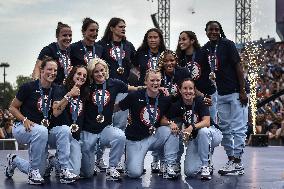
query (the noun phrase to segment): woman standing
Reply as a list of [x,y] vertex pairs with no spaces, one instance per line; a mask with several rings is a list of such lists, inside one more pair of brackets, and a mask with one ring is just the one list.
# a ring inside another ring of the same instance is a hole
[[89,61],[93,58],[99,57],[99,59],[102,55],[103,50],[102,47],[95,42],[97,38],[99,29],[99,24],[95,21],[90,18],[87,17],[83,19],[83,22],[81,30],[83,36],[83,40],[81,40],[72,44],[71,45],[71,50],[70,57],[72,66],[81,65],[87,65]]
[[70,57],[70,46],[72,39],[72,31],[70,26],[61,22],[58,22],[57,26],[56,33],[57,42],[54,42],[43,48],[40,53],[36,62],[32,75],[35,80],[40,78],[40,69],[44,56],[48,56],[56,60],[58,67],[57,76],[54,82],[58,84],[62,84],[64,80],[67,76],[71,68]]
[[223,175],[230,173],[244,174],[244,169],[241,163],[241,158],[244,151],[246,134],[247,129],[246,127],[248,119],[248,112],[247,108],[248,98],[246,92],[244,77],[239,55],[234,43],[226,38],[220,23],[216,21],[209,21],[206,25],[205,31],[209,40],[202,48],[204,59],[207,59],[211,71],[208,77],[215,77],[218,95],[217,98],[217,105],[220,129],[223,135],[222,145],[224,148],[228,157],[228,161],[224,167],[219,170],[219,173]]
[[139,70],[140,74],[138,85],[140,86],[144,86],[145,76],[146,73],[148,69],[157,69],[158,67],[158,62],[160,55],[166,48],[164,44],[164,41],[163,36],[160,30],[156,28],[152,28],[148,30],[144,36],[144,37],[143,41],[141,45],[137,50],[135,57],[134,66]]
[[[220,131],[212,125],[210,128],[210,117],[209,113],[208,108],[204,103],[202,97],[196,95],[196,89],[193,80],[189,79],[184,79],[179,86],[180,98],[173,104],[162,121],[166,123],[170,121],[171,131],[177,134],[179,133],[179,128],[175,122],[171,121],[175,118],[181,118],[184,126],[184,128],[182,131],[185,141],[187,144],[187,150],[186,152],[184,168],[186,176],[196,176],[199,172],[202,179],[206,179],[210,180],[213,173],[212,153],[213,153],[215,147],[219,145],[222,139],[222,135]],[[193,138],[190,142],[188,137]]]
[[13,129],[13,134],[17,141],[22,144],[29,144],[29,161],[25,160],[14,154],[7,154],[8,164],[5,170],[6,176],[10,179],[13,175],[16,167],[21,171],[28,174],[28,184],[43,184],[44,180],[42,176],[45,170],[46,154],[46,150],[48,139],[48,127],[50,115],[50,106],[53,88],[54,88],[52,84],[56,77],[57,71],[57,63],[50,58],[42,59],[40,70],[40,79],[24,84],[20,88],[16,96],[11,103],[9,111],[11,112],[16,119]]

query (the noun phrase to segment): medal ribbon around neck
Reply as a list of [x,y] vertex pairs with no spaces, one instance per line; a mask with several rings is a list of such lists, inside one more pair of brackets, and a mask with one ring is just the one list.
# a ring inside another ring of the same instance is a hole
[[175,68],[173,74],[173,75],[170,80],[170,84],[168,86],[167,76],[165,72],[164,73],[164,83],[166,87],[167,87],[170,94],[172,93],[172,87],[175,74]]
[[[157,68],[157,64],[156,63],[156,68],[154,65],[152,57],[153,58],[150,48],[148,51],[148,55],[150,60],[150,68],[155,70]],[[158,52],[157,57],[157,62],[158,62],[160,54],[159,50]]]
[[42,111],[44,118],[44,119],[48,120],[48,114],[50,106],[51,99],[52,87],[49,89],[48,99],[46,105],[45,102],[44,97],[45,97],[42,86],[41,87],[40,79],[39,81],[39,87],[42,103]]
[[[73,102],[72,100],[71,102],[72,118],[73,124],[76,124],[78,116],[79,109],[80,103],[80,97],[79,95],[77,99],[76,106]],[[74,110],[75,108],[75,112]]]
[[195,50],[192,55],[192,58],[189,65],[189,62],[186,57],[185,55],[185,58],[186,62],[188,66],[187,65],[190,75],[191,79],[192,78],[192,74],[194,63],[195,58],[196,54]]
[[57,49],[57,53],[59,56],[62,61],[63,59],[63,66],[62,64],[64,71],[64,75],[66,79],[68,75],[68,69],[70,58],[69,60],[70,55],[68,54],[70,53],[67,49],[66,51],[66,55],[63,55],[63,54],[60,49],[58,43],[56,43]]
[[84,41],[81,41],[82,43],[85,55],[86,59],[87,57],[87,62],[88,60],[87,65],[91,58],[96,58],[96,54],[95,43],[92,47],[92,56],[90,59],[89,55],[86,45],[82,42]]
[[123,44],[121,41],[120,50],[120,57],[118,54],[116,47],[113,43],[112,41],[111,45],[112,43],[112,48],[113,48],[115,53],[116,59],[118,63],[119,67],[122,67],[122,60],[123,48]]
[[106,81],[103,83],[102,96],[101,100],[99,100],[99,93],[97,87],[96,85],[96,101],[98,108],[98,114],[101,115],[102,115],[104,103],[105,94],[106,86]]
[[156,118],[158,106],[158,103],[159,93],[155,98],[154,110],[152,114],[150,107],[149,96],[148,97],[147,92],[146,90],[145,94],[147,106],[145,107],[147,107],[147,111],[149,115],[149,118],[150,124],[153,128],[156,122],[155,118],[156,120]]
[[217,71],[217,64],[216,66],[217,62],[217,51],[218,45],[217,43],[213,52],[211,47],[210,49],[209,62],[211,72],[214,73],[212,72]]

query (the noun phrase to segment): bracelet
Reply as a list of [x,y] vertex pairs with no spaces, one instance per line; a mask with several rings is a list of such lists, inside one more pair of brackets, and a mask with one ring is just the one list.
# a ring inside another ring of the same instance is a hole
[[27,119],[27,117],[24,117],[23,122],[22,120],[23,125],[24,123]]

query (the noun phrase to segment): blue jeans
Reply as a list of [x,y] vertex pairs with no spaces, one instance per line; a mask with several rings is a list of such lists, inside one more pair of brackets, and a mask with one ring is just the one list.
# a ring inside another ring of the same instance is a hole
[[209,106],[210,117],[213,119],[216,124],[217,122],[217,95],[218,97],[217,91],[211,95],[212,104],[213,105]]
[[81,144],[82,142],[77,140],[73,138],[71,139],[70,150],[70,155],[69,166],[71,170],[71,172],[77,175],[81,174],[80,173],[81,163],[82,156],[81,149]]
[[81,138],[82,144],[81,149],[82,153],[81,172],[82,173],[84,177],[90,177],[92,176],[94,172],[95,162],[95,156],[97,140],[100,139],[100,143],[102,147],[111,145],[109,146],[111,146],[109,157],[110,155],[109,162],[109,166],[112,167],[116,167],[120,160],[124,152],[126,139],[125,135],[123,131],[117,128],[110,125],[103,129],[101,133],[97,134],[94,134],[86,131],[82,131],[81,134]]
[[174,136],[171,132],[170,128],[166,126],[161,126],[156,130],[155,134],[148,137],[140,141],[133,141],[127,140],[126,145],[126,165],[127,175],[132,178],[137,178],[141,176],[143,172],[144,165],[144,161],[147,151],[156,151],[160,153],[158,154],[163,154],[164,160],[167,164],[175,164],[177,156],[177,153],[179,149],[179,137]]
[[210,158],[213,154],[214,148],[220,144],[222,139],[222,135],[221,131],[217,129],[213,126],[206,128],[208,127],[202,128],[198,131],[197,137],[188,143],[186,153],[185,159],[184,168],[185,175],[190,177],[195,175],[201,170],[201,166],[208,166],[208,163]]
[[63,126],[58,126],[54,127],[49,131],[48,142],[49,146],[56,149],[57,156],[58,158],[58,162],[60,166],[61,169],[68,168],[70,168],[68,163],[70,158],[70,147],[71,139],[72,137],[70,128],[66,125],[61,125]]
[[47,128],[41,125],[35,124],[35,125],[31,127],[31,131],[29,132],[26,131],[24,126],[21,121],[17,123],[15,123],[12,129],[13,136],[14,136],[18,143],[23,144],[28,144],[29,146],[28,155],[29,153],[29,161],[23,159],[18,156],[14,159],[15,164],[20,171],[27,174],[31,170],[39,169],[41,175],[43,175],[45,171],[46,163],[46,153],[48,137],[48,132]]
[[242,106],[239,100],[239,93],[232,93],[234,94],[224,95],[225,96],[218,95],[217,105],[219,118],[219,125],[221,132],[222,130],[223,138],[222,143],[221,143],[224,148],[226,152],[227,156],[233,156],[236,158],[241,158],[245,147],[245,141],[247,128],[246,124],[247,120],[248,108],[247,106]]

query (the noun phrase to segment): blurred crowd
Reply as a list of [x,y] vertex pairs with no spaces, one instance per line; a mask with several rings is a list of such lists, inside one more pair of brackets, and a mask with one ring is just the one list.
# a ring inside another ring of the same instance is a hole
[[13,124],[14,118],[12,114],[6,109],[4,110],[0,109],[0,139],[6,139],[13,138],[12,131]]
[[[259,67],[259,77],[257,81],[257,98],[258,102],[259,102],[271,96],[272,95],[276,95],[279,91],[284,90],[284,42],[270,43],[265,43],[262,39],[259,42],[263,48],[259,54],[258,61],[257,63]],[[266,104],[258,109],[256,119],[256,134],[264,134],[268,135],[268,145],[284,145],[284,94]],[[253,131],[252,124],[251,121],[248,125],[248,139],[250,138],[249,136]],[[245,64],[247,64],[247,60],[244,52],[242,52],[241,57]],[[248,146],[252,142],[248,140]],[[246,71],[248,73],[247,68]]]

